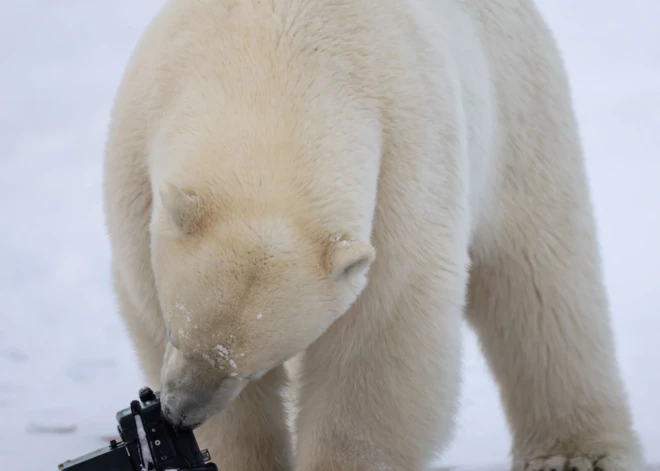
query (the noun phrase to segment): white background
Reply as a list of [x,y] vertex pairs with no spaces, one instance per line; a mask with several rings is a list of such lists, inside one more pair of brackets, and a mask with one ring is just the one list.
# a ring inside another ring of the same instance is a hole
[[[109,283],[109,255],[101,208],[101,161],[109,109],[127,58],[141,31],[162,2],[158,0],[118,0],[101,2],[85,0],[7,0],[0,3],[0,464],[4,470],[54,470],[60,462],[104,446],[104,437],[115,432],[114,414],[133,399],[141,383],[126,336],[118,318]],[[617,352],[631,399],[635,423],[650,459],[660,462],[660,338],[660,247],[660,42],[660,3],[654,0],[538,0],[566,58],[588,161],[616,332]],[[440,462],[476,466],[507,462],[509,439],[495,387],[471,333],[466,331],[467,348],[463,404],[456,438]],[[52,427],[65,427],[56,434]]]

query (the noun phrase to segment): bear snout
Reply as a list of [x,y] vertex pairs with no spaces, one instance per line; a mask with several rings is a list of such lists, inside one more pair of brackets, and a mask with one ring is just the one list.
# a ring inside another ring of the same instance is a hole
[[167,381],[163,383],[161,402],[163,417],[177,429],[191,430],[199,426],[219,412],[227,408],[230,404],[240,393],[249,381],[244,379],[227,378],[219,380],[215,387],[208,389],[192,383],[175,383]]
[[200,421],[195,421],[189,413],[188,411],[196,409],[194,407],[177,405],[177,400],[176,396],[170,395],[162,399],[162,414],[164,419],[168,422],[176,429],[186,431],[195,429],[203,423]]

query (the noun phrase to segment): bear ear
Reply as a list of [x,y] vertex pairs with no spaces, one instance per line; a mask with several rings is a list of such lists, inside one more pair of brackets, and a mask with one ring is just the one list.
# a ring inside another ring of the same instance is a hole
[[171,221],[181,233],[188,235],[193,233],[200,229],[203,218],[203,214],[201,202],[198,195],[193,192],[185,192],[178,187],[170,183],[167,183],[160,188],[160,195],[165,212]]
[[335,280],[344,279],[350,279],[358,275],[365,273],[375,258],[375,250],[371,245],[361,242],[346,240],[336,240],[331,249],[330,274]]

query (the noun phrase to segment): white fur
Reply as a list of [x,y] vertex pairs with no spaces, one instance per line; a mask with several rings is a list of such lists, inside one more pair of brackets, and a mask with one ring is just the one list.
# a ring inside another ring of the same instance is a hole
[[[113,256],[113,273],[118,302],[150,385],[161,386],[168,417],[186,427],[203,422],[198,435],[221,469],[238,471],[423,470],[451,438],[459,388],[461,320],[464,314],[477,333],[497,381],[513,437],[514,470],[568,469],[614,471],[637,471],[642,459],[616,360],[584,164],[567,81],[553,38],[530,0],[169,0],[149,27],[134,52],[117,96],[108,140],[105,170],[105,206]],[[296,452],[287,428],[282,391],[288,374],[282,365],[296,354]]]

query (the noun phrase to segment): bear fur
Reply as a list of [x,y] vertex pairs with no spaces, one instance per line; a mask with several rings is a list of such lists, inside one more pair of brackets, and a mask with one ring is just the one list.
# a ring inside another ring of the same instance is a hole
[[[426,470],[451,437],[460,385],[461,325],[464,318],[476,332],[498,385],[513,439],[512,466],[515,470],[639,471],[642,457],[617,363],[585,167],[566,74],[551,33],[531,0],[168,0],[147,29],[131,57],[114,104],[104,165],[105,212],[112,252],[112,271],[118,304],[149,385],[162,388],[164,414],[179,427],[193,428],[222,471]],[[286,388],[290,379],[295,387],[295,441],[287,425]],[[295,357],[296,368],[285,367]]]

